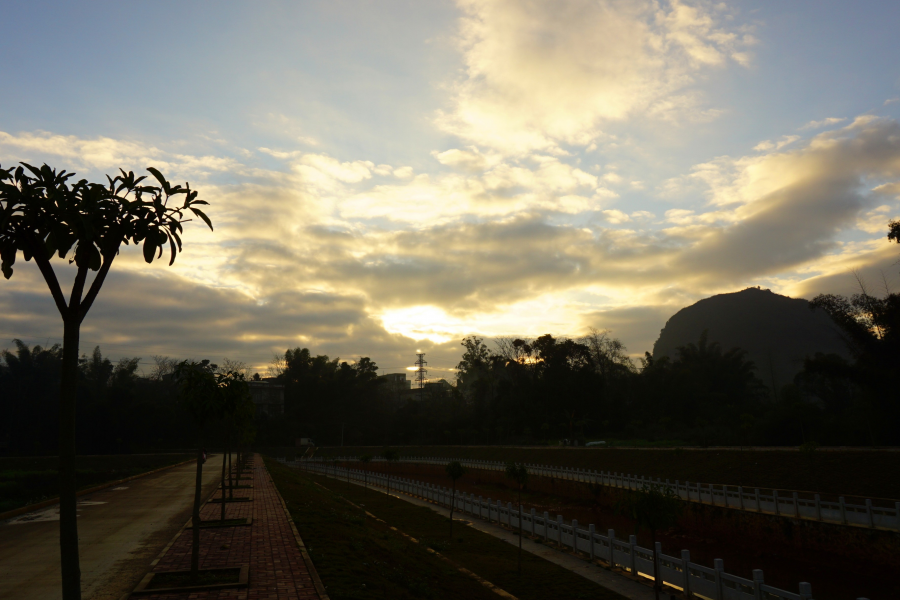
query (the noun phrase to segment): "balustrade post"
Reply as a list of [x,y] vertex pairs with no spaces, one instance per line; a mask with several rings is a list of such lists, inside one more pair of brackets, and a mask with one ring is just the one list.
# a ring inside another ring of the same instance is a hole
[[865,502],[866,506],[867,518],[868,525],[870,528],[874,528],[874,519],[872,503],[872,499],[866,499]]
[[557,519],[557,542],[559,547],[561,548],[563,547],[562,542],[562,534],[563,516],[558,514]]
[[753,585],[754,589],[754,600],[763,600],[763,592],[762,587],[764,580],[763,571],[759,569],[754,569],[752,572]]
[[578,552],[577,537],[577,530],[578,522],[576,519],[572,519],[572,525],[573,549],[576,553]]
[[544,511],[543,515],[544,521],[545,541],[549,542],[549,513],[548,511]]
[[511,503],[507,502],[507,525],[511,528],[513,528],[511,517],[512,517],[512,507]]
[[714,559],[715,579],[715,596],[714,600],[725,600],[724,598],[722,580],[722,575],[724,571],[724,563],[723,559]]
[[779,499],[777,490],[773,490],[773,494],[775,509],[775,513],[776,515],[780,515]]
[[531,536],[533,537],[536,535],[535,530],[535,526],[536,510],[533,508],[531,508]]
[[690,554],[689,550],[683,549],[681,552],[681,562],[683,578],[683,583],[682,585],[684,594],[686,598],[692,598],[690,575]]
[[492,522],[491,515],[491,499],[489,496],[487,499],[487,505],[488,513],[487,517],[490,524]]
[[739,507],[742,512],[744,509],[744,501],[743,490],[742,486],[738,486],[739,503]]
[[799,585],[799,592],[800,600],[812,600],[811,584],[802,581]]
[[756,508],[756,512],[762,512],[759,488],[755,488],[755,496]]
[[846,511],[845,500],[842,495],[839,499],[839,504],[841,516],[841,520],[842,524],[847,524]]
[[799,508],[799,499],[798,494],[796,491],[792,493],[794,505],[795,518],[799,518],[800,517]]

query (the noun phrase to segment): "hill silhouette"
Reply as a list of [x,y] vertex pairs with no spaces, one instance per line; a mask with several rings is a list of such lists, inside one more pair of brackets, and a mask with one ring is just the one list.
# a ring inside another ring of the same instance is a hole
[[840,331],[828,315],[820,309],[810,310],[808,300],[791,298],[757,288],[749,288],[739,292],[717,295],[702,300],[677,312],[667,322],[653,348],[654,359],[666,356],[677,359],[677,348],[690,343],[696,344],[704,330],[708,331],[709,342],[718,342],[724,351],[737,347],[748,351],[748,358],[754,362],[759,378],[771,389],[776,390],[793,381],[795,375],[802,370],[804,358],[813,356],[816,352],[837,354],[849,358],[849,353]]

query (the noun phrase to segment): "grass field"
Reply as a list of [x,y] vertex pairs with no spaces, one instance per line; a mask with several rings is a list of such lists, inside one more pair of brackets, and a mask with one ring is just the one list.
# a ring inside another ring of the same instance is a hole
[[[266,464],[289,509],[330,597],[337,600],[397,598],[459,599],[464,598],[497,600],[497,595],[427,551],[429,547],[511,594],[523,600],[534,600],[558,597],[622,600],[621,596],[533,555],[523,553],[523,570],[520,576],[516,569],[517,547],[458,523],[454,526],[453,538],[449,540],[449,520],[432,511],[380,493],[319,476],[299,472],[267,459]],[[394,527],[420,541],[417,545],[388,527]],[[385,522],[381,523],[364,514],[368,511]],[[346,499],[361,507],[355,509]]]
[[[858,450],[817,450],[811,455],[792,450],[677,449],[560,448],[556,447],[520,448],[489,446],[399,446],[394,448],[402,457],[429,456],[522,462],[610,471],[674,480],[817,492],[827,494],[876,498],[900,498],[900,478],[891,475],[900,472],[900,451]],[[325,447],[317,450],[316,456],[379,455],[383,447]],[[274,448],[270,453],[289,456],[297,449],[285,448],[279,452]]]
[[[0,457],[0,513],[45,500],[58,496],[58,457]],[[86,489],[100,484],[125,478],[190,459],[194,455],[184,454],[142,454],[137,455],[81,456],[77,458],[76,480],[79,489]]]

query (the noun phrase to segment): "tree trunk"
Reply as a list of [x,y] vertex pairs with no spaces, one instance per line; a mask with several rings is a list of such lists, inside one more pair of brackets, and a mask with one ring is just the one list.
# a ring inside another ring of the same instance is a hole
[[656,530],[651,528],[651,536],[653,548],[654,576],[654,588],[655,600],[659,600],[660,585],[659,580],[659,561],[656,548]]
[[[521,575],[522,555],[522,536],[523,532],[522,523],[523,519],[522,518],[521,491],[521,486],[518,494],[519,526],[519,540],[518,563],[518,571]],[[574,536],[574,530],[573,533]]]
[[192,515],[192,540],[191,563],[191,579],[197,579],[199,568],[200,516],[203,452],[202,448],[198,448],[194,503]]
[[227,451],[223,448],[222,466],[221,475],[221,501],[220,520],[225,522],[226,490],[226,473]]
[[229,484],[229,498],[233,498],[234,483],[234,479],[232,455],[232,451],[229,446],[228,453],[228,462]]
[[59,415],[59,452],[60,542],[62,596],[64,600],[81,600],[80,575],[80,567],[76,513],[76,496],[75,461],[76,452],[75,443],[75,415],[77,392],[79,338],[80,322],[75,318],[64,319],[64,336]]
[[450,540],[452,544],[452,536],[453,516],[455,501],[455,478],[453,481],[453,490],[451,499],[450,514]]

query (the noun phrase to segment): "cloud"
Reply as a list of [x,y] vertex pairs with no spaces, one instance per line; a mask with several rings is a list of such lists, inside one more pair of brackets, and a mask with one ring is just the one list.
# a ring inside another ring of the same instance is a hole
[[846,118],[829,117],[818,121],[813,120],[800,127],[801,130],[816,129],[833,125],[846,121]]
[[[719,156],[703,162],[666,184],[679,204],[653,207],[655,191],[635,201],[628,180],[602,177],[618,171],[578,167],[577,158],[535,152],[514,157],[472,146],[432,153],[434,169],[401,179],[393,174],[399,168],[358,157],[336,157],[324,152],[259,150],[280,160],[272,170],[236,162],[227,179],[212,177],[200,189],[217,229],[213,233],[192,222],[185,233],[185,252],[173,267],[144,264],[136,248],[124,250],[89,320],[87,340],[145,347],[140,353],[246,356],[249,362],[266,360],[271,352],[298,345],[345,358],[360,353],[398,362],[417,340],[452,366],[456,339],[466,334],[501,335],[579,334],[587,326],[610,327],[640,353],[668,314],[704,296],[768,279],[776,290],[808,290],[851,267],[882,264],[892,251],[878,224],[896,212],[900,190],[900,126],[896,121],[867,116],[809,139],[737,157]],[[131,158],[147,146],[136,141],[104,139],[99,152],[90,140],[38,132],[0,137],[0,159],[28,153],[36,162],[70,156],[73,164]],[[2,331],[35,335],[58,330],[58,318],[33,265],[20,263],[0,302]],[[149,148],[157,160],[211,172],[234,159]]]
[[535,151],[556,152],[562,144],[587,146],[599,138],[605,123],[628,119],[639,113],[655,114],[663,118],[685,117],[690,120],[714,118],[717,113],[698,108],[702,100],[690,87],[700,73],[726,66],[730,61],[746,65],[750,56],[742,50],[756,40],[724,27],[720,8],[699,3],[610,0],[559,3],[548,0],[535,2],[459,0],[463,16],[460,23],[459,41],[465,64],[465,75],[452,85],[452,110],[440,113],[436,122],[443,130],[481,147],[492,148],[505,154],[521,154]]
[[791,144],[800,139],[800,136],[794,135],[787,135],[782,137],[782,139],[774,142],[769,140],[758,143],[753,149],[757,151],[766,152],[774,150],[779,150]]
[[710,187],[709,203],[730,208],[734,216],[733,222],[712,228],[702,240],[682,254],[677,263],[679,269],[697,279],[722,278],[729,281],[781,271],[816,259],[836,249],[835,237],[841,229],[854,225],[860,212],[874,198],[864,187],[864,181],[896,181],[900,176],[900,126],[893,120],[862,117],[842,129],[819,134],[804,147],[785,153],[771,153],[763,156],[718,161],[715,166],[705,164],[702,177]]

